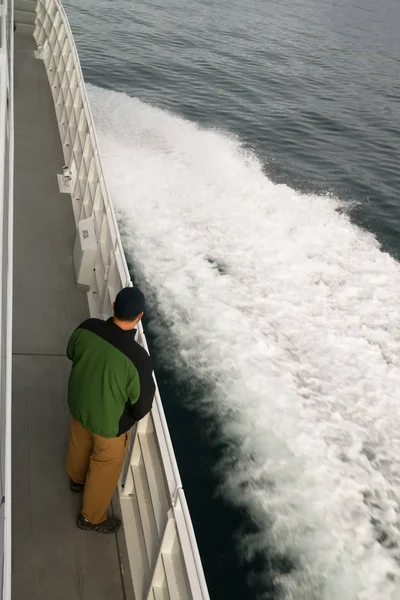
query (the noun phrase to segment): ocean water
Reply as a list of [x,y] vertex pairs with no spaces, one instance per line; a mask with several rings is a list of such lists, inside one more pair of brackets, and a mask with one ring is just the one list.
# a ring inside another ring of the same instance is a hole
[[400,5],[394,0],[343,0],[280,2],[267,0],[199,1],[170,0],[137,4],[120,0],[82,3],[70,0],[66,4],[87,82],[107,179],[117,211],[127,257],[134,277],[148,295],[147,332],[212,599],[393,600],[400,598],[400,335],[398,299],[400,295],[399,189],[400,103]]

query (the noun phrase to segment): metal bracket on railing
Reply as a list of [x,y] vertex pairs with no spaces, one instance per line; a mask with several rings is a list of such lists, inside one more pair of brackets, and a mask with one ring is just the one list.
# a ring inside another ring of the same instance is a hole
[[73,175],[72,170],[66,165],[62,167],[62,174],[58,174],[57,176],[59,187],[60,193],[73,193],[74,188],[75,184],[75,179]]
[[45,55],[49,48],[49,41],[47,38],[43,43],[39,41],[37,44],[37,50],[34,51],[35,58],[39,59],[43,59]]

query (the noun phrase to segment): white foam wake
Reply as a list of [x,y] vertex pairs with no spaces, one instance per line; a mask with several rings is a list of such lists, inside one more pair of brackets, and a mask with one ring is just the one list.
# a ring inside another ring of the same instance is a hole
[[248,509],[264,533],[243,539],[243,552],[249,556],[270,546],[293,559],[297,570],[281,578],[283,597],[308,600],[393,600],[400,597],[400,397],[400,330],[399,325],[400,267],[390,256],[383,254],[374,238],[353,226],[345,215],[337,213],[335,199],[301,194],[283,185],[275,185],[264,176],[256,158],[243,152],[238,141],[216,131],[209,131],[122,94],[90,87],[90,96],[107,177],[122,228],[126,251],[132,255],[143,284],[179,342],[179,355],[173,359],[206,380],[215,382],[215,393],[198,407],[220,422],[226,439],[234,443],[235,452],[220,469],[224,493],[236,503]]

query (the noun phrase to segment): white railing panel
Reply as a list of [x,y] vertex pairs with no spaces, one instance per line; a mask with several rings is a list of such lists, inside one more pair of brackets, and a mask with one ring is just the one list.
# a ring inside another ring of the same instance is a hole
[[[132,440],[130,452],[127,456],[120,487],[121,507],[136,600],[156,599],[205,600],[209,598],[198,550],[159,393],[157,388],[152,412],[138,423]],[[112,304],[118,291],[128,285],[132,285],[112,203],[104,179],[94,127],[81,70],[74,42],[64,10],[58,0],[38,0],[34,35],[38,49],[38,56],[44,61],[53,95],[65,163],[71,173],[71,180],[65,191],[69,191],[76,223],[86,218],[93,218],[97,239],[97,247],[91,279],[88,285],[88,302],[91,315],[107,319],[112,313]],[[142,326],[138,324],[138,342],[148,349]]]

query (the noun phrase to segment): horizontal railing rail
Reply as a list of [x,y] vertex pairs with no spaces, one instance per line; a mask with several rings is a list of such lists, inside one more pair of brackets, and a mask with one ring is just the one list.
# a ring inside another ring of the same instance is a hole
[[[112,314],[112,303],[121,287],[132,285],[114,210],[103,174],[98,143],[77,52],[64,9],[58,0],[38,0],[34,33],[37,46],[37,57],[44,60],[53,97],[65,162],[59,177],[60,190],[70,194],[77,228],[74,257],[78,285],[87,290],[91,316],[106,318]],[[158,599],[205,600],[209,597],[191,520],[159,393],[157,388],[152,412],[138,423],[119,488],[122,514],[136,600]],[[139,323],[137,340],[148,350],[143,327]]]

